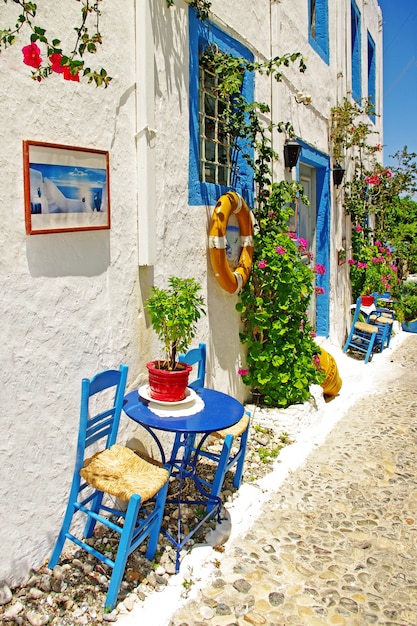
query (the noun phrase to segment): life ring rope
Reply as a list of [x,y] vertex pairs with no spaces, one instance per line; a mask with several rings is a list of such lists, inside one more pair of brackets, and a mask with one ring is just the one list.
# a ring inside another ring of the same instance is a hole
[[[213,212],[209,230],[209,250],[211,263],[215,276],[221,287],[230,293],[239,293],[249,278],[252,265],[253,253],[253,228],[254,222],[252,214],[243,198],[235,192],[228,192],[220,197]],[[229,266],[226,254],[227,242],[226,231],[229,218],[231,214],[235,214],[239,225],[241,254],[236,268],[233,272]]]

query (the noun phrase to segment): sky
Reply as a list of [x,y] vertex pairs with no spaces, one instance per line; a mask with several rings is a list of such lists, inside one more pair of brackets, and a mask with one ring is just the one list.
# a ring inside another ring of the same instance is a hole
[[384,63],[383,86],[384,100],[383,104],[384,126],[384,164],[388,165],[396,161],[389,156],[406,146],[409,152],[417,152],[417,4],[417,0],[378,0],[382,11],[383,19],[383,39]]

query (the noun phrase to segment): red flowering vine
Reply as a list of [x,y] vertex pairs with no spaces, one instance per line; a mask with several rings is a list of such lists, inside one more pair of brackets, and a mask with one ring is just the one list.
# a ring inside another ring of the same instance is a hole
[[[39,82],[54,74],[61,74],[65,80],[79,82],[81,76],[86,78],[89,84],[94,82],[96,86],[102,86],[107,87],[112,79],[102,67],[98,72],[85,65],[84,57],[86,53],[95,54],[98,46],[103,42],[99,29],[100,6],[101,0],[84,0],[81,4],[81,24],[73,29],[77,32],[77,38],[73,50],[68,54],[64,53],[59,39],[47,36],[46,30],[36,23],[38,7],[36,3],[22,0],[12,0],[15,4],[19,5],[21,12],[18,16],[14,28],[0,29],[0,52],[2,47],[6,48],[16,42],[24,27],[30,28],[30,43],[22,47],[23,63],[28,66],[34,68],[32,72],[32,78]],[[95,21],[92,32],[89,31],[88,24],[92,17]],[[38,44],[45,50],[43,54]]]

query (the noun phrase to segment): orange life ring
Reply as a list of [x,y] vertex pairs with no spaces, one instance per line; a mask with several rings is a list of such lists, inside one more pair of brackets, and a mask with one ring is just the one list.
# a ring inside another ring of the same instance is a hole
[[[209,230],[209,250],[211,263],[215,276],[221,287],[230,293],[239,293],[249,278],[252,265],[253,253],[253,226],[251,213],[247,205],[241,196],[235,192],[228,192],[219,198],[213,213]],[[232,272],[227,261],[226,250],[227,243],[226,230],[229,218],[232,213],[236,215],[239,224],[241,253],[236,269]]]

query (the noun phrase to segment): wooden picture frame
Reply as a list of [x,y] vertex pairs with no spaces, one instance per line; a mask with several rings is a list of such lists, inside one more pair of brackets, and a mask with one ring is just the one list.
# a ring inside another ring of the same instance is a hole
[[23,145],[25,211],[26,232],[28,235],[91,230],[109,229],[111,224],[110,215],[109,176],[109,152],[101,150],[24,140]]

